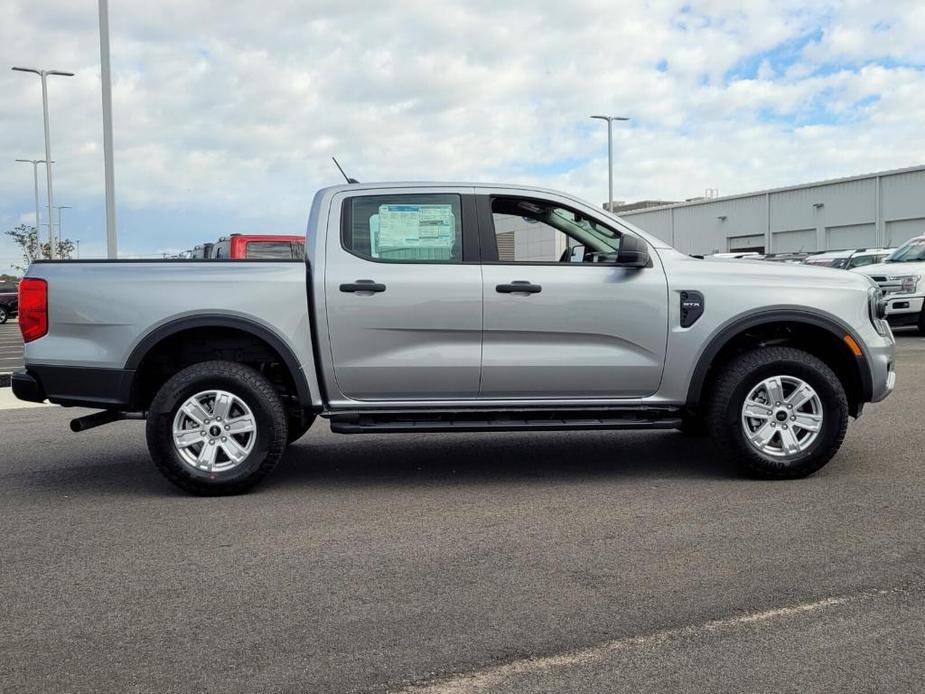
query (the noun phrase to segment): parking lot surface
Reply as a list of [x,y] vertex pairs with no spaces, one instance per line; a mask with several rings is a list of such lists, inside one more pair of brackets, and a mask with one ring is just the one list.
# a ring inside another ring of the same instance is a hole
[[776,691],[914,691],[925,681],[925,455],[925,339],[900,336],[897,393],[852,424],[841,452],[820,473],[804,481],[766,482],[743,479],[718,458],[710,442],[670,432],[503,433],[343,437],[330,433],[323,422],[289,450],[280,469],[255,494],[203,500],[178,493],[154,471],[144,446],[142,422],[124,422],[76,435],[67,430],[67,420],[83,412],[51,407],[0,411],[0,685],[3,691],[321,692]]
[[0,374],[8,374],[22,367],[23,363],[23,344],[19,327],[17,320],[14,318],[9,320],[4,324],[0,324]]

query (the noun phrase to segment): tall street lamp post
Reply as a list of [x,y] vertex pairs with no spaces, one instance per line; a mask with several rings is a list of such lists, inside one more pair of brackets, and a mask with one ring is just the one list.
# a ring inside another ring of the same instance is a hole
[[115,259],[118,253],[114,191],[113,135],[112,130],[112,110],[110,56],[108,0],[98,0],[99,14],[103,124],[104,169],[106,205],[107,249],[107,258]]
[[36,232],[38,235],[40,224],[39,201],[37,167],[41,163],[45,163],[45,160],[20,159],[16,159],[17,162],[31,163],[33,165],[34,173],[34,189],[35,211],[35,226]]
[[70,206],[55,206],[58,211],[58,237],[59,243],[62,238],[63,240],[62,217],[61,210],[66,209],[74,209]]
[[614,121],[629,121],[630,119],[626,117],[603,115],[594,115],[590,118],[604,120],[608,123],[608,198],[607,207],[608,211],[613,211],[613,156],[612,133],[612,125]]
[[47,76],[51,75],[64,76],[74,76],[74,73],[55,70],[45,70],[23,67],[13,67],[13,71],[29,72],[39,75],[41,79],[43,104],[45,154],[47,181],[48,209],[49,221],[49,236],[51,257],[55,258],[55,250],[52,211],[54,207],[53,200],[52,166],[53,161],[51,157],[49,123],[47,87]]

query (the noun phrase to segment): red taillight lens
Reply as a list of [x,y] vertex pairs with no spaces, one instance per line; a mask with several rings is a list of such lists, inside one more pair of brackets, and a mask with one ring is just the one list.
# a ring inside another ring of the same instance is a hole
[[29,342],[42,337],[48,332],[48,321],[47,282],[41,279],[25,278],[19,283],[19,323],[24,342]]

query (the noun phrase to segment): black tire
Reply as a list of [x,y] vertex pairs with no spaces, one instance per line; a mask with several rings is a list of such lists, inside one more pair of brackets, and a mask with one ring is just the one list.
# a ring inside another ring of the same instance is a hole
[[290,415],[288,425],[287,445],[294,443],[305,435],[312,425],[315,419],[315,415],[308,413],[299,413]]
[[[844,389],[839,379],[827,365],[809,353],[789,347],[766,347],[742,354],[723,367],[713,386],[707,414],[707,421],[711,434],[724,452],[749,475],[765,479],[793,479],[808,476],[822,468],[839,449],[846,433],[848,418],[848,404]],[[741,421],[742,407],[750,392],[762,381],[775,375],[799,378],[809,385],[817,394],[822,407],[822,426],[814,441],[804,450],[785,459],[769,455],[753,446],[748,440]]]
[[0,307],[0,324],[5,324],[8,320],[9,316],[7,311],[4,307]]
[[[225,495],[241,493],[250,489],[273,471],[285,450],[288,432],[286,411],[273,385],[259,372],[245,365],[224,361],[209,361],[193,365],[172,376],[157,393],[149,409],[146,426],[148,448],[155,464],[165,477],[180,488],[197,495]],[[241,399],[251,410],[256,426],[255,440],[248,456],[230,470],[214,472],[196,469],[182,458],[173,442],[173,423],[177,412],[187,399],[209,389],[224,390]]]
[[918,321],[918,330],[920,335],[925,336],[925,307],[921,310]]

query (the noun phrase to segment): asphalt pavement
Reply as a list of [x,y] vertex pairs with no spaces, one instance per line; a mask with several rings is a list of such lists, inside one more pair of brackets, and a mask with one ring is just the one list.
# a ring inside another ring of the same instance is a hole
[[17,319],[11,318],[4,324],[0,324],[0,386],[9,385],[1,376],[10,373],[22,367],[23,363],[23,344]]
[[922,691],[925,680],[925,339],[900,337],[897,393],[853,422],[840,454],[809,480],[773,483],[743,479],[718,458],[710,442],[671,432],[520,433],[338,436],[321,423],[289,450],[280,469],[252,495],[204,500],[179,493],[156,473],[145,452],[142,422],[123,422],[80,434],[69,433],[67,420],[83,412],[44,407],[0,411],[0,690],[12,692],[368,692]]

